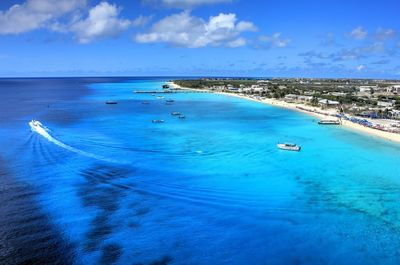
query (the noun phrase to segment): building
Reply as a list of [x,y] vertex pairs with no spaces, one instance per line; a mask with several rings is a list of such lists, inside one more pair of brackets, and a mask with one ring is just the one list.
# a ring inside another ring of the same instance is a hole
[[392,110],[391,113],[392,113],[392,117],[395,118],[399,118],[400,120],[400,110]]
[[359,92],[366,93],[370,93],[376,90],[377,88],[377,86],[361,86],[358,88]]
[[297,100],[299,96],[300,95],[288,94],[286,96],[285,94],[285,99],[290,100]]
[[387,92],[391,93],[400,94],[400,85],[394,85],[392,86],[387,88]]
[[320,104],[328,106],[337,106],[341,104],[337,101],[335,101],[324,99],[320,99],[319,101],[319,105]]
[[381,107],[390,108],[394,106],[394,102],[392,101],[378,101],[377,104],[377,106]]
[[301,95],[297,97],[298,100],[306,102],[311,102],[314,97],[312,96],[303,96]]

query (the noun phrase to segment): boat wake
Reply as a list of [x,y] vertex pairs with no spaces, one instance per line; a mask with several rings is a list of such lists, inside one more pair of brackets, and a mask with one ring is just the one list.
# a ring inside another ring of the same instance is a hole
[[68,145],[56,139],[50,134],[50,130],[39,121],[35,120],[29,121],[29,125],[31,129],[31,131],[36,133],[40,135],[46,139],[50,142],[54,144],[71,152],[87,157],[102,161],[111,163],[126,164],[126,163],[106,158],[84,151]]

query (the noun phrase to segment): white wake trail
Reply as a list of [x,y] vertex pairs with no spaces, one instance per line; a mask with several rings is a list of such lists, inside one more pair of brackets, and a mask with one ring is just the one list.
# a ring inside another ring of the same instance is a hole
[[105,158],[88,152],[83,151],[68,145],[56,139],[51,135],[49,133],[49,129],[43,125],[40,121],[33,120],[29,122],[30,127],[32,131],[37,133],[49,141],[55,144],[60,147],[65,149],[71,152],[94,159],[112,163],[121,163],[121,162],[110,159]]

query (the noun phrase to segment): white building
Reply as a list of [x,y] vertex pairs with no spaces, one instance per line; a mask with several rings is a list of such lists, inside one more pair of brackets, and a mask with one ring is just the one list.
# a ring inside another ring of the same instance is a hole
[[400,85],[394,85],[392,86],[387,88],[387,92],[391,93],[400,94]]
[[299,96],[300,95],[288,94],[286,96],[285,94],[285,99],[293,100],[297,100]]
[[377,86],[361,86],[357,89],[359,89],[359,92],[370,93],[373,91],[375,91],[377,88]]
[[300,95],[299,97],[298,95],[298,100],[302,101],[311,102],[314,97],[312,96],[304,96]]
[[377,106],[382,107],[389,108],[394,106],[394,102],[392,101],[378,101],[377,104]]
[[328,106],[337,106],[341,104],[337,101],[335,101],[324,99],[320,99],[319,101],[319,105],[320,104]]

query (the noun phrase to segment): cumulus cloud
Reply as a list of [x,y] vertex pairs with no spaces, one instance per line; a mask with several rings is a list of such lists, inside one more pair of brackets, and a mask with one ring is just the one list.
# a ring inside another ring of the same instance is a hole
[[132,22],[132,26],[137,27],[144,26],[148,24],[153,18],[153,16],[146,16],[140,15],[140,16],[133,20]]
[[389,39],[395,36],[396,35],[396,31],[392,29],[379,28],[376,30],[375,37],[375,38],[381,41],[383,41],[387,39]]
[[49,26],[51,22],[60,17],[83,7],[86,5],[86,0],[28,0],[22,4],[18,4],[14,5],[5,11],[0,11],[0,34],[18,34]]
[[219,46],[223,45],[229,47],[238,47],[246,44],[246,40],[240,36],[241,33],[251,31],[256,31],[257,29],[253,23],[244,21],[237,22],[236,14],[226,14],[222,13],[217,16],[210,17],[208,21],[206,21],[201,18],[192,16],[189,12],[185,11],[180,13],[168,16],[154,24],[148,33],[138,34],[134,37],[136,41],[142,43],[149,43],[164,42],[176,46],[192,48],[197,48],[209,46]]
[[268,35],[263,35],[259,37],[259,40],[262,42],[267,43],[269,47],[278,48],[283,48],[287,46],[291,41],[290,39],[286,38],[282,38],[280,32],[277,32],[270,36]]
[[242,38],[239,38],[235,40],[231,41],[226,44],[227,47],[231,48],[235,48],[239,47],[244,46],[247,44],[247,40],[246,39],[241,37]]
[[225,3],[233,1],[231,0],[146,0],[144,1],[149,3],[156,4],[160,4],[169,7],[179,8],[188,9],[196,7],[202,5],[207,5]]
[[378,42],[368,45],[354,48],[350,49],[343,49],[334,55],[334,60],[337,61],[355,60],[368,57],[369,56],[375,54],[385,54],[390,53],[382,42]]
[[368,32],[362,27],[360,26],[352,30],[349,34],[350,37],[356,40],[364,40],[368,36]]
[[132,25],[132,21],[125,19],[119,18],[120,9],[114,4],[110,4],[106,2],[101,2],[101,3],[89,10],[87,18],[79,20],[74,23],[70,26],[70,31],[76,34],[77,40],[81,43],[88,43],[94,40],[104,38],[110,37],[114,37],[118,35],[123,31],[127,29]]
[[364,59],[375,56],[390,56],[394,54],[395,50],[387,48],[383,42],[375,42],[367,45],[351,48],[343,48],[334,52],[320,52],[312,50],[305,52],[300,53],[297,55],[303,57],[307,61],[311,61],[312,59],[325,60],[332,60],[333,62],[357,60]]

